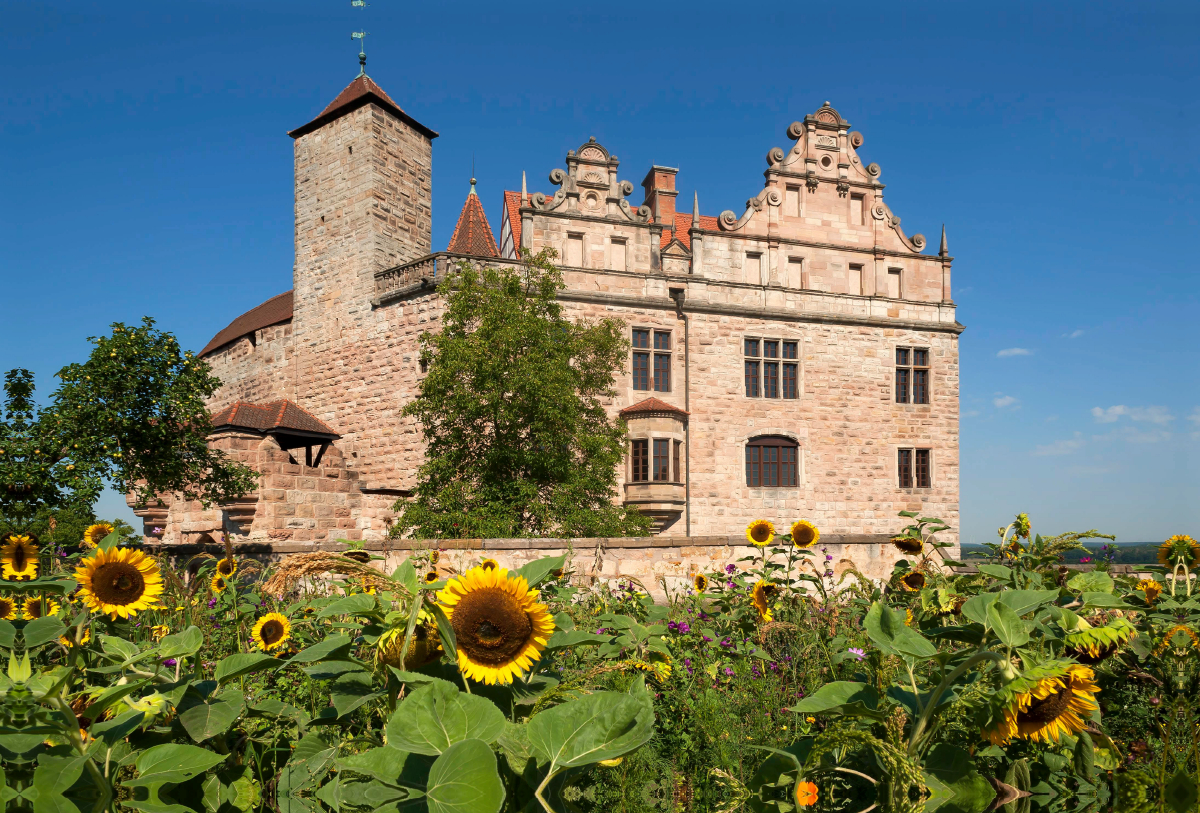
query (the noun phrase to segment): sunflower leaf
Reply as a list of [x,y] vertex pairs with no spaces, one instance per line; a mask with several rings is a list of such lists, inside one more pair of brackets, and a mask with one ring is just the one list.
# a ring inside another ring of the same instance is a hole
[[877,710],[879,696],[874,688],[864,683],[849,681],[834,681],[821,687],[815,692],[787,710],[799,714],[811,714],[837,712],[853,716],[862,716],[882,720],[883,714]]
[[335,659],[348,652],[353,642],[349,636],[342,634],[328,636],[320,642],[305,649],[290,659],[289,663],[310,663],[330,659]]
[[429,813],[498,813],[505,800],[505,788],[498,771],[496,756],[487,743],[479,739],[468,739],[452,745],[437,758],[429,772],[425,793]]
[[26,647],[31,648],[37,647],[56,640],[65,633],[66,627],[57,616],[45,616],[26,623],[22,633]]
[[1023,590],[1006,590],[998,594],[998,600],[1009,607],[1019,616],[1023,616],[1035,610],[1042,605],[1054,600],[1059,596],[1059,591],[1055,589],[1047,590]]
[[962,605],[962,614],[969,619],[985,627],[989,624],[987,610],[998,600],[1000,593],[984,593],[970,598]]
[[528,563],[509,575],[523,576],[527,581],[530,588],[534,588],[541,584],[549,576],[555,571],[563,568],[566,560],[566,555],[554,557],[545,557]]
[[469,739],[478,739],[488,743],[494,742],[504,729],[504,715],[492,702],[482,697],[462,693],[455,687],[439,681],[418,687],[398,705],[387,725],[387,742],[389,747],[412,753],[431,755],[441,754],[454,744]]
[[1030,640],[1029,635],[1024,623],[1016,612],[1006,604],[999,602],[988,608],[989,625],[1004,644],[1010,647],[1022,646]]
[[1082,592],[1100,592],[1111,593],[1115,586],[1115,582],[1111,576],[1102,571],[1090,571],[1075,574],[1068,580],[1067,585],[1070,589]]
[[196,653],[203,646],[204,640],[203,632],[196,626],[190,626],[181,632],[165,636],[160,643],[158,649],[158,655],[162,658],[177,658],[190,656]]
[[284,663],[274,656],[260,653],[238,653],[226,657],[217,665],[214,676],[218,683],[223,683],[237,677],[247,674],[282,665]]
[[611,637],[604,635],[599,635],[583,630],[574,630],[570,631],[558,630],[547,641],[546,648],[550,650],[577,646],[581,645],[607,643]]
[[322,609],[316,616],[317,620],[337,615],[360,615],[372,612],[376,607],[376,596],[364,593],[356,593],[333,602]]
[[538,755],[550,763],[550,771],[582,766],[622,756],[641,746],[654,735],[653,705],[646,693],[635,696],[615,692],[601,691],[569,701],[534,715],[527,724],[530,745]]

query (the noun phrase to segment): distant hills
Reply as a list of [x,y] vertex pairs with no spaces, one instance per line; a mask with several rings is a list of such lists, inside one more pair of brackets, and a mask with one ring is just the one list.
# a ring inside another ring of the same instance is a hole
[[[1159,543],[1145,542],[1118,543],[1112,559],[1113,563],[1122,564],[1156,564]],[[1103,556],[1101,549],[1104,542],[1095,543],[1085,543],[1086,550],[1072,550],[1063,555],[1064,563],[1079,564],[1084,557],[1090,557],[1092,562],[1099,562]],[[991,553],[984,545],[965,543],[961,545],[963,561],[974,558],[985,558]]]

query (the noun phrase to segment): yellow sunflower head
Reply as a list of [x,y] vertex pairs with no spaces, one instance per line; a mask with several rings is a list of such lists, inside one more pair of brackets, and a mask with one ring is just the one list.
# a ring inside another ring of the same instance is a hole
[[235,560],[231,557],[219,559],[216,566],[216,573],[226,578],[232,577],[236,573],[238,568]]
[[1177,562],[1182,561],[1185,566],[1190,569],[1200,565],[1200,544],[1194,539],[1187,535],[1179,534],[1171,537],[1162,543],[1159,549],[1158,556],[1159,563],[1168,567],[1174,566]]
[[759,580],[754,586],[751,593],[751,600],[763,621],[771,621],[773,617],[771,609],[779,591],[778,585],[766,580]]
[[709,579],[704,573],[697,573],[693,579],[693,587],[697,593],[701,593],[705,592],[709,584]]
[[283,614],[276,612],[270,612],[259,618],[252,630],[251,639],[261,651],[270,651],[281,647],[290,637],[291,626],[289,620]]
[[986,733],[993,744],[1001,745],[1016,737],[1046,743],[1059,743],[1064,736],[1073,735],[1084,729],[1086,719],[1098,708],[1094,695],[1099,691],[1091,668],[1066,661],[1049,661],[1026,671],[998,693],[998,720]]
[[481,566],[451,580],[438,594],[438,600],[448,617],[456,635],[459,667],[465,677],[488,684],[509,684],[519,674],[527,670],[539,659],[554,628],[553,618],[544,604],[538,602],[539,591],[530,588],[525,577],[512,575],[504,568],[485,569]]
[[23,617],[27,620],[33,620],[45,616],[56,615],[60,609],[60,604],[48,598],[45,599],[44,605],[41,597],[32,597],[25,599],[23,607]]
[[133,617],[140,611],[153,608],[164,590],[158,565],[141,551],[117,547],[106,550],[99,550],[82,561],[76,572],[80,599],[91,611],[107,614],[113,619]]
[[4,579],[19,581],[32,580],[38,577],[38,550],[34,537],[29,534],[18,534],[8,533],[3,538],[3,542],[0,546],[0,564],[2,564],[2,575]]
[[96,548],[104,539],[114,531],[114,526],[108,522],[103,521],[90,525],[84,532],[81,542],[81,547],[88,549]]
[[817,527],[812,523],[806,520],[800,520],[792,524],[790,531],[792,541],[794,546],[802,548],[806,548],[810,547],[818,542],[820,538],[820,533]]
[[225,591],[229,585],[227,578],[218,573],[212,577],[210,584],[210,588],[213,594],[219,594]]
[[770,544],[774,537],[775,530],[773,523],[767,520],[760,519],[754,521],[747,526],[745,534],[748,541],[753,545],[760,548]]
[[905,608],[905,624],[908,626],[912,626],[914,622],[914,615],[911,608]]
[[440,576],[436,570],[431,570],[425,574],[424,579],[425,584],[433,584],[440,580]]
[[1031,522],[1027,513],[1018,513],[1014,522],[1014,536],[1018,538],[1030,539],[1031,531]]
[[818,793],[819,789],[817,785],[810,781],[797,781],[795,789],[795,803],[797,807],[807,807],[814,806],[818,800]]
[[1136,635],[1136,629],[1126,618],[1118,617],[1105,626],[1083,628],[1065,635],[1065,642],[1068,653],[1081,663],[1093,666],[1114,654],[1120,646]]
[[635,659],[623,662],[625,667],[645,673],[650,678],[657,682],[668,680],[672,671],[672,665],[668,656],[662,656],[648,661]]
[[424,610],[421,610],[405,656],[401,657],[406,629],[403,627],[391,629],[381,635],[376,645],[375,659],[378,664],[394,667],[398,669],[417,669],[439,660],[443,654],[435,623],[431,615]]
[[499,563],[495,560],[491,558],[484,558],[480,563],[479,567],[485,570],[494,570],[499,569]]
[[0,596],[0,620],[11,621],[16,619],[17,613],[17,602],[11,598]]
[[926,581],[924,574],[918,571],[909,571],[899,578],[898,583],[905,591],[916,592],[924,588]]
[[[75,647],[74,629],[69,628],[66,634],[59,637],[59,643],[68,648]],[[80,645],[86,645],[91,639],[90,628],[86,627],[83,630],[80,642]]]
[[152,626],[150,632],[152,638],[156,641],[160,641],[167,636],[170,632],[169,626],[163,624]]
[[914,556],[923,553],[923,544],[922,540],[916,537],[904,536],[898,536],[891,539],[892,544],[900,551],[907,555]]
[[1153,604],[1158,598],[1162,594],[1163,588],[1162,584],[1153,579],[1142,579],[1136,584],[1136,589],[1143,591],[1147,604]]

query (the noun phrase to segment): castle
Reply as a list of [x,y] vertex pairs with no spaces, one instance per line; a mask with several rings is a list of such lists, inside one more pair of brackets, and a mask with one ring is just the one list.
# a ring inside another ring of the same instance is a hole
[[627,322],[631,351],[610,410],[627,421],[630,453],[619,475],[621,499],[652,516],[659,545],[695,545],[681,537],[736,539],[754,518],[769,518],[784,530],[796,517],[814,520],[830,542],[885,545],[903,508],[958,524],[959,325],[955,316],[945,229],[936,255],[921,234],[907,235],[884,200],[880,166],[860,159],[863,137],[828,103],[786,128],[787,145],[769,150],[762,187],[739,209],[704,216],[698,197],[677,202],[676,168],[653,165],[645,174],[640,205],[608,147],[589,138],[549,172],[550,188],[505,191],[494,235],[473,181],[447,250],[436,252],[431,241],[432,129],[414,120],[363,72],[312,121],[294,130],[295,256],[293,288],[250,310],[219,332],[200,353],[224,383],[212,401],[213,444],[262,473],[260,489],[242,500],[210,508],[167,498],[161,506],[135,507],[150,534],[165,543],[206,541],[219,533],[294,549],[337,539],[385,539],[393,503],[412,489],[423,452],[418,426],[399,415],[422,379],[417,338],[437,327],[442,304],[435,285],[460,262],[515,263],[521,249],[556,248],[567,285],[561,296],[569,313],[580,318],[614,317]]

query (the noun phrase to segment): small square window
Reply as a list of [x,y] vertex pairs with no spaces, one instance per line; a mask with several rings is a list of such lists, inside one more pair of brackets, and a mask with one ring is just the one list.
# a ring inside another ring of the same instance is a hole
[[632,344],[634,348],[649,348],[650,334],[650,330],[640,329],[634,329],[632,332]]
[[783,359],[798,359],[798,343],[794,341],[783,341]]
[[759,339],[745,339],[744,346],[744,355],[749,356],[759,356]]

